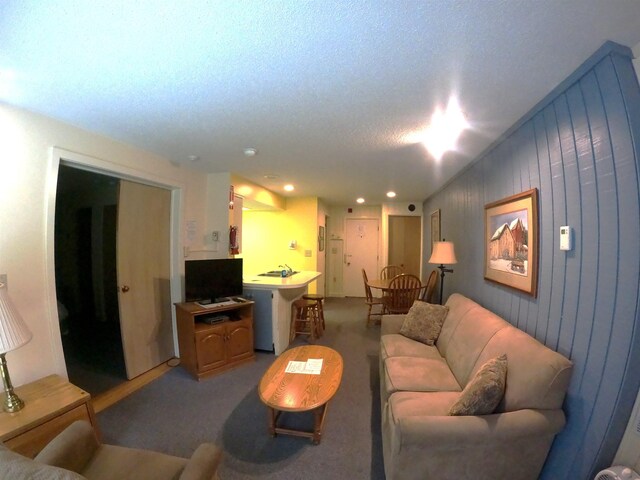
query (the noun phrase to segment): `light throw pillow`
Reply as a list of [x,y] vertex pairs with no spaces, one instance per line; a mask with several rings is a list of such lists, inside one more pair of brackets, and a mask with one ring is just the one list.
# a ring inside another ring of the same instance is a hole
[[507,362],[507,356],[504,354],[486,362],[476,373],[473,379],[466,385],[457,401],[450,407],[449,415],[455,416],[476,415],[485,415],[493,413],[499,404],[503,397],[506,384]]
[[42,464],[34,460],[30,459],[10,450],[4,446],[0,444],[0,479],[23,480],[86,480],[84,477],[73,472],[52,466]]
[[449,306],[443,306],[422,301],[416,299],[406,316],[399,333],[409,338],[423,343],[429,345],[434,345],[440,333],[443,324],[449,310]]

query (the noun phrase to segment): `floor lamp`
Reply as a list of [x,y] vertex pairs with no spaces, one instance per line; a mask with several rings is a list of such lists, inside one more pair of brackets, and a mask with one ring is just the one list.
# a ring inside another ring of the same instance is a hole
[[14,392],[9,373],[5,356],[7,352],[14,350],[22,346],[31,340],[32,334],[24,322],[21,316],[13,304],[7,292],[7,288],[5,284],[0,283],[0,373],[3,382],[5,393],[5,400],[3,405],[3,409],[8,412],[16,412],[20,410],[24,407],[24,403]]
[[443,241],[433,243],[433,251],[428,263],[436,264],[440,264],[437,268],[441,269],[440,296],[440,300],[439,302],[442,306],[443,298],[443,286],[445,273],[452,273],[454,269],[446,268],[444,264],[453,264],[457,263],[454,248],[454,244],[443,240]]

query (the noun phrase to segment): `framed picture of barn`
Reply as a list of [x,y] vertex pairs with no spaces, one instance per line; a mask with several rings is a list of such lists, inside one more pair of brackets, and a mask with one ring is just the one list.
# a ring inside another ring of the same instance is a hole
[[436,210],[432,212],[430,216],[431,232],[431,251],[433,254],[433,246],[435,242],[441,241],[440,234],[441,221],[440,218],[440,209],[436,209]]
[[485,206],[485,262],[484,279],[491,281],[525,292],[536,298],[537,292],[538,250],[538,189],[532,189],[486,205]]

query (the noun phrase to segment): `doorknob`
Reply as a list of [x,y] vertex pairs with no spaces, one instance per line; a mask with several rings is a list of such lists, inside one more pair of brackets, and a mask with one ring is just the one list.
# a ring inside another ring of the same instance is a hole
[[125,285],[120,288],[121,292],[125,293],[129,291],[130,290],[129,286]]

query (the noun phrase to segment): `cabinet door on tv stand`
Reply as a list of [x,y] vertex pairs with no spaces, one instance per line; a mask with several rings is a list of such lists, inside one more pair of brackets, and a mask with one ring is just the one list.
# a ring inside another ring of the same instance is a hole
[[251,327],[250,329],[250,319],[244,319],[244,320],[233,322],[229,322],[227,328],[227,349],[228,359],[230,362],[253,356],[253,332]]
[[198,371],[210,370],[222,366],[226,363],[225,348],[225,325],[219,325],[201,332],[197,332],[195,336],[197,355]]

